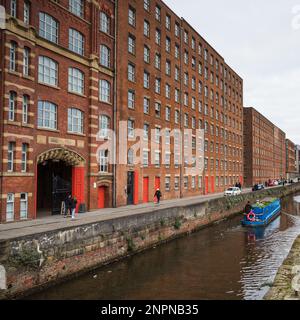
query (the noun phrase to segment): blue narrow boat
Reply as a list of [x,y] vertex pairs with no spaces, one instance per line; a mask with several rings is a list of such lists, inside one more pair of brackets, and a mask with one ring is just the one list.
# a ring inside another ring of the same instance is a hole
[[244,213],[244,217],[242,221],[241,221],[243,226],[250,227],[254,227],[267,226],[268,224],[279,216],[281,212],[281,204],[280,199],[272,198],[266,198],[262,200],[253,205],[252,206],[252,212],[249,214]]

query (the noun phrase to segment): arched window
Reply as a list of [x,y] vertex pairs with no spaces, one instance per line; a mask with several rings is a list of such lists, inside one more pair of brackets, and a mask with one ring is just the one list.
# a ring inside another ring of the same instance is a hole
[[13,41],[11,41],[10,46],[10,54],[9,65],[10,71],[16,71],[16,61],[17,47],[17,43]]
[[74,14],[82,18],[84,17],[84,5],[83,0],[69,0],[69,10]]
[[44,38],[52,42],[57,43],[58,43],[58,27],[59,25],[57,21],[51,16],[43,12],[39,12],[39,35]]
[[107,46],[103,45],[100,45],[100,64],[105,67],[109,68],[110,66],[110,50]]
[[39,101],[38,104],[38,127],[41,128],[51,129],[56,130],[57,128],[57,106],[54,104],[48,101]]
[[55,86],[59,85],[58,84],[58,65],[54,60],[44,56],[39,56],[38,78],[39,82]]
[[68,132],[82,134],[83,132],[83,122],[84,114],[81,110],[74,108],[69,108],[68,111]]
[[107,138],[108,136],[108,131],[110,127],[110,119],[109,117],[105,115],[101,115],[99,118],[99,132],[100,138]]
[[106,13],[102,12],[100,12],[100,30],[105,33],[110,34],[110,18]]
[[72,92],[78,93],[83,95],[84,93],[84,73],[79,70],[79,69],[70,67],[68,71],[68,89],[71,93]]
[[9,103],[8,120],[10,121],[14,121],[15,119],[15,112],[17,100],[17,96],[16,92],[12,91],[9,94]]
[[100,80],[99,83],[99,97],[100,101],[108,103],[110,103],[111,97],[111,86],[110,82],[109,82],[105,80]]
[[29,96],[25,95],[23,95],[22,112],[22,122],[23,124],[27,124],[28,122],[29,103]]

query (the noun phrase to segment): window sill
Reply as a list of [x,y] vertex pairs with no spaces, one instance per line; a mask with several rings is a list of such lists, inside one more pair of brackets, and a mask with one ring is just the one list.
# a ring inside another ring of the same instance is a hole
[[38,82],[39,85],[45,86],[53,89],[59,90],[62,89],[56,86],[52,85],[46,83]]
[[79,133],[67,131],[67,134],[77,136],[86,137],[86,135],[82,133]]
[[68,93],[71,94],[84,98],[88,98],[87,97],[86,95],[71,91],[68,90]]
[[37,130],[46,131],[51,132],[60,133],[60,131],[56,129],[46,128],[41,127],[37,127]]

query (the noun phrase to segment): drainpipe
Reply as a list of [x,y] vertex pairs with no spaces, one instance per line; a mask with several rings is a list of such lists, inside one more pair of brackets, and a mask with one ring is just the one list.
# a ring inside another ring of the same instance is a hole
[[117,133],[118,132],[117,127],[117,37],[118,33],[117,29],[118,25],[118,0],[115,0],[115,14],[114,20],[115,18],[114,29],[115,27],[114,34],[114,38],[115,36],[114,43],[114,104],[113,109],[114,137],[115,135],[113,150],[113,205],[114,209],[117,205],[116,204],[116,178],[117,166],[116,162],[117,158],[117,144],[118,140]]

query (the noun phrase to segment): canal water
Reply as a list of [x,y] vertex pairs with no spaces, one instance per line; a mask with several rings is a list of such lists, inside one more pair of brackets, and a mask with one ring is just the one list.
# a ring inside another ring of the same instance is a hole
[[84,275],[74,280],[69,281],[33,295],[28,299],[107,299],[111,300],[134,299],[187,299],[258,300],[264,297],[274,279],[278,269],[288,254],[295,239],[300,233],[300,217],[299,204],[295,200],[294,195],[282,200],[282,214],[266,228],[251,230],[242,227],[240,223],[241,217],[236,217],[219,223],[186,237],[178,239],[166,244],[90,273]]

